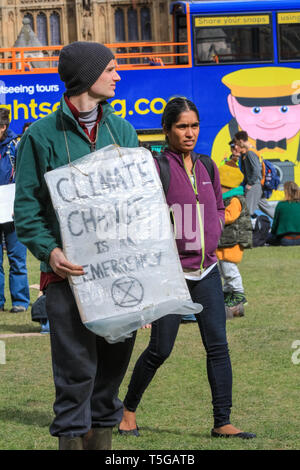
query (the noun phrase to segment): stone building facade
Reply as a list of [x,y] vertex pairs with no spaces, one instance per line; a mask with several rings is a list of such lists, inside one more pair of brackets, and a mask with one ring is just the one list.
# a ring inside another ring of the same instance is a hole
[[29,19],[32,28],[42,45],[64,45],[77,40],[95,41],[103,43],[146,41],[171,41],[171,19],[169,13],[169,0],[26,0],[2,0],[0,7],[0,47],[12,47],[14,44],[23,25],[22,21],[25,16]]

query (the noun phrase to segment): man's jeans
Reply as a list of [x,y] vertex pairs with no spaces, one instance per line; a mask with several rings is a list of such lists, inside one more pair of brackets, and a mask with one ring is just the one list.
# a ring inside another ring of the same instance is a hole
[[9,285],[11,296],[12,306],[21,306],[27,309],[30,301],[30,297],[26,263],[27,249],[17,238],[13,223],[6,223],[4,224],[0,224],[0,307],[4,306],[5,302],[4,288],[5,286],[5,275],[3,267],[3,252],[2,237],[3,235],[10,267],[9,270]]
[[135,333],[131,338],[119,343],[109,344],[104,339],[88,330],[83,324],[68,282],[63,281],[50,284],[46,290],[46,311],[49,319],[53,373],[56,391],[56,397],[54,405],[55,418],[50,428],[50,433],[54,436],[63,436],[73,437],[80,436],[86,433],[93,427],[112,427],[121,421],[123,413],[123,405],[118,397],[119,387],[127,370],[135,339]]

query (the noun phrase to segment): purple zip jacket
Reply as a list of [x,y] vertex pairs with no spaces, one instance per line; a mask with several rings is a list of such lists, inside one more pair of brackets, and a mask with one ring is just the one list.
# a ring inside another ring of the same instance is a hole
[[[203,270],[218,260],[215,253],[221,235],[224,224],[225,212],[220,183],[219,173],[217,167],[213,161],[215,173],[213,184],[205,167],[200,161],[196,159],[196,155],[192,156],[194,165],[193,166],[194,183],[190,178],[184,164],[183,156],[166,149],[164,153],[165,157],[169,160],[170,172],[170,178],[169,187],[166,199],[171,211],[173,212],[175,237],[182,267],[186,269],[197,270]],[[157,168],[159,173],[158,163],[156,163]]]

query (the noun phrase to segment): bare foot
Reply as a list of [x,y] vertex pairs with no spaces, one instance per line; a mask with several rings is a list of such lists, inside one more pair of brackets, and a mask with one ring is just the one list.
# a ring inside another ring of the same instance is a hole
[[137,428],[136,421],[136,416],[135,412],[128,411],[125,407],[124,409],[123,413],[123,417],[120,423],[119,428],[121,430],[128,431],[133,430]]
[[218,428],[214,428],[214,431],[220,434],[229,434],[227,435],[233,434],[237,434],[242,432],[244,432],[234,426],[230,424],[227,425],[225,425]]

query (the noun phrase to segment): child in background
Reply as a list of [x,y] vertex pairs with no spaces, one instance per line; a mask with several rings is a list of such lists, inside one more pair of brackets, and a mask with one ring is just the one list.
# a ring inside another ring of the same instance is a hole
[[230,147],[230,149],[231,153],[229,157],[224,157],[224,158],[220,164],[220,167],[224,165],[225,164],[227,164],[231,166],[240,168],[240,160],[241,154],[237,148],[236,142],[233,138],[228,144]]
[[219,262],[219,267],[223,282],[224,299],[227,313],[227,318],[244,315],[244,306],[247,302],[244,292],[242,278],[238,266],[242,259],[244,248],[252,248],[252,226],[249,212],[246,205],[244,194],[244,190],[241,184],[243,180],[243,175],[239,168],[231,166],[227,162],[219,168],[220,179],[225,209],[225,226],[216,252]]

